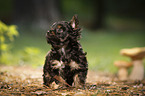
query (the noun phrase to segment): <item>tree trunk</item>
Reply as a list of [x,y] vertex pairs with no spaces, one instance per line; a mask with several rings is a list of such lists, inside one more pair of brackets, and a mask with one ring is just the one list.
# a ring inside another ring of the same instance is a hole
[[95,8],[94,15],[94,20],[93,20],[91,28],[95,30],[103,27],[104,25],[104,0],[94,0],[93,2],[94,10]]
[[14,5],[15,3],[15,16],[14,16],[16,21],[19,23],[21,23],[21,22],[26,24],[29,23],[27,24],[37,25],[41,27],[48,28],[49,24],[60,19],[61,17],[61,11],[60,0],[15,0]]

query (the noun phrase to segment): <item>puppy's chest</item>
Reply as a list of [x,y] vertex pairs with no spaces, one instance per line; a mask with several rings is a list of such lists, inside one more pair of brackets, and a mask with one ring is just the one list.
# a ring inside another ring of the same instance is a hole
[[63,47],[59,49],[60,58],[61,57],[63,57],[65,60],[65,57],[69,54],[65,48],[66,47]]
[[53,60],[52,63],[52,68],[54,69],[58,69],[62,70],[68,68],[68,67],[72,70],[79,69],[80,68],[79,64],[78,64],[74,61],[72,61],[68,63],[62,62],[64,61]]
[[61,61],[65,63],[69,63],[71,60],[73,56],[72,51],[71,53],[71,48],[67,48],[63,47],[58,50],[59,57],[58,55],[59,61]]
[[69,53],[72,53],[68,51],[70,50],[66,50],[63,46],[60,50],[59,48],[60,59],[58,60],[53,60],[52,63],[52,68],[57,69],[64,69],[68,67],[72,70],[80,68],[79,64],[77,64],[77,62],[71,59],[71,54]]

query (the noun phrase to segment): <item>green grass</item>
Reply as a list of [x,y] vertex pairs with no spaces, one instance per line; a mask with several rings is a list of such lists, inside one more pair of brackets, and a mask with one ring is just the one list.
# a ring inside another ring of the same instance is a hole
[[[100,30],[96,32],[91,32],[85,29],[82,32],[82,34],[81,43],[84,51],[87,52],[87,57],[89,65],[89,69],[92,70],[98,71],[113,72],[113,73],[117,71],[117,69],[113,64],[114,61],[117,60],[125,60],[129,61],[131,60],[127,57],[122,56],[119,54],[120,50],[124,48],[141,47],[145,46],[145,39],[144,37],[145,35],[143,31],[129,32],[121,32],[104,30]],[[40,53],[35,56],[35,54],[31,56],[31,60],[27,60],[27,63],[23,63],[35,66],[43,66],[44,60],[45,60],[45,56],[50,49],[51,46],[47,44],[45,37],[45,32],[38,33],[40,34],[32,33],[28,33],[21,32],[20,36],[17,38],[13,44],[12,54],[16,54],[12,57],[16,59],[14,63],[18,63],[19,64],[22,58],[19,58],[24,54],[21,54],[25,48],[26,47],[35,47],[39,49],[40,51]],[[25,57],[26,58],[27,56],[27,59],[30,58],[30,57],[28,53]]]

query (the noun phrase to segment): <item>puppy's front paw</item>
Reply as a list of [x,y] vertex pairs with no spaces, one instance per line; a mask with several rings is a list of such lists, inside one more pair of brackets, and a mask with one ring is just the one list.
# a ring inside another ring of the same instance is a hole
[[75,88],[81,88],[85,89],[85,83],[81,83],[80,80],[78,76],[78,74],[74,76],[74,80],[73,85]]

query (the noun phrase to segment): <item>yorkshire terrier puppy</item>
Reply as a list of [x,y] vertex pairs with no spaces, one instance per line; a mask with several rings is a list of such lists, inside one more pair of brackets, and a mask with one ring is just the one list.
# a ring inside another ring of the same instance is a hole
[[43,76],[44,85],[51,87],[51,84],[54,82],[59,85],[63,85],[62,84],[68,87],[72,86],[77,87],[82,87],[85,85],[86,77],[88,69],[88,65],[86,57],[86,53],[84,53],[79,41],[81,33],[80,34],[79,22],[77,16],[75,15],[70,22],[63,21],[54,23],[51,28],[46,34],[46,38],[48,43],[52,46],[51,50],[49,51],[46,57],[45,64],[43,70],[44,73]]

